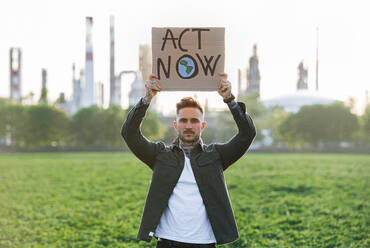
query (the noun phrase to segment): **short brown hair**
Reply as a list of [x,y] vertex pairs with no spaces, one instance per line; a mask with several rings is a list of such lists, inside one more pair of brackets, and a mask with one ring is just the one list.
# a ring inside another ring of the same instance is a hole
[[176,105],[177,110],[177,114],[179,113],[180,109],[187,107],[190,107],[197,108],[202,112],[200,113],[204,114],[204,111],[202,105],[195,99],[191,97],[184,97],[186,98],[182,98]]

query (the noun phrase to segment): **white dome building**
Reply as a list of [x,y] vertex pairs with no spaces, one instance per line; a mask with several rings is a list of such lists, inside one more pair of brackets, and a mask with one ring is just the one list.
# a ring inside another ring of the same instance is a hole
[[134,80],[132,84],[131,85],[131,90],[129,94],[129,105],[132,106],[137,104],[141,97],[145,96],[146,93],[145,88],[144,82],[141,77],[141,73],[139,72],[137,72]]
[[336,99],[328,98],[321,95],[317,92],[313,92],[308,90],[298,90],[292,94],[288,94],[268,99],[262,100],[262,103],[267,107],[281,106],[286,112],[297,113],[302,106],[320,104],[331,104],[337,101]]

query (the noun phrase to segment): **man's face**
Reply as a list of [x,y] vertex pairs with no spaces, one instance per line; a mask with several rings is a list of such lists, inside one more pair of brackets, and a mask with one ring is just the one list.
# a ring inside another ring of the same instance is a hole
[[203,116],[201,112],[198,108],[190,107],[186,107],[179,110],[176,121],[174,121],[174,126],[177,131],[180,140],[185,144],[191,144],[198,141],[200,138],[201,133],[204,129],[207,123],[203,121]]

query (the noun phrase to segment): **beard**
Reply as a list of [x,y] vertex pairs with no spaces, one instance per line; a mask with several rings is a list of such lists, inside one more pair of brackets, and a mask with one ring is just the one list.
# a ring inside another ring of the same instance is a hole
[[187,131],[183,132],[185,133],[179,134],[179,139],[184,143],[194,143],[198,142],[200,138],[200,134],[195,135],[194,136],[194,132],[191,132],[192,135],[193,133],[193,136],[188,136],[188,134],[190,134],[190,132],[185,132]]

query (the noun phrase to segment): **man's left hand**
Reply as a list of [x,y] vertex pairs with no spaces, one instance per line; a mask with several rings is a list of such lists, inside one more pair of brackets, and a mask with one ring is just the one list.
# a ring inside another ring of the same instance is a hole
[[219,74],[220,78],[221,78],[219,83],[218,92],[223,98],[223,99],[227,99],[227,98],[231,97],[231,81],[230,83],[227,79],[228,75],[225,73],[221,73],[223,74]]

